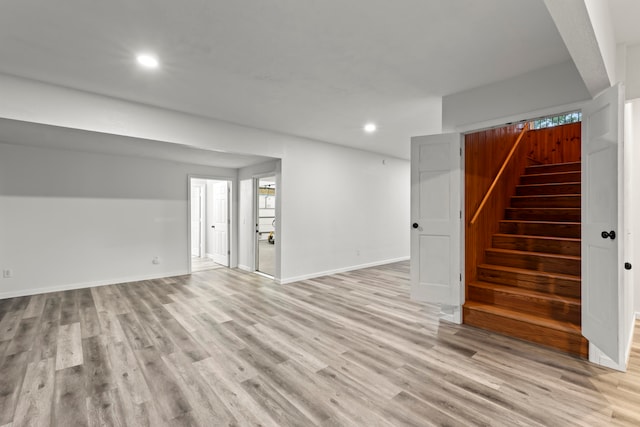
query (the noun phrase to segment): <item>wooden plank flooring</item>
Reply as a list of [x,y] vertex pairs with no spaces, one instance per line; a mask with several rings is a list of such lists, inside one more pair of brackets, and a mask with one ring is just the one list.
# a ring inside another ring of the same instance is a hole
[[398,263],[284,285],[239,270],[216,269],[179,277],[0,300],[0,426],[192,426],[458,426],[577,426],[640,425],[640,328],[637,329],[628,373],[613,372],[557,352],[474,328],[439,322],[436,307],[412,302],[408,295],[408,263]]

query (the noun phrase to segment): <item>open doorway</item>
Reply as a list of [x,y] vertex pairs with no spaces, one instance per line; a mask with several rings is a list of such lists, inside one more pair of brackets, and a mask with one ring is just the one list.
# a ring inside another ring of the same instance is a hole
[[465,288],[466,294],[463,315],[463,323],[536,343],[581,357],[587,357],[588,343],[581,333],[581,313],[582,249],[581,240],[582,202],[582,133],[581,112],[576,111],[516,124],[465,134]]
[[198,178],[191,177],[190,182],[190,255],[191,271],[196,272],[229,266],[230,256],[230,247],[229,243],[231,226],[229,212],[231,185],[230,181]]
[[256,217],[256,262],[255,269],[259,272],[271,276],[275,276],[275,242],[278,237],[276,234],[276,180],[274,176],[257,178],[257,191],[256,198],[257,202]]

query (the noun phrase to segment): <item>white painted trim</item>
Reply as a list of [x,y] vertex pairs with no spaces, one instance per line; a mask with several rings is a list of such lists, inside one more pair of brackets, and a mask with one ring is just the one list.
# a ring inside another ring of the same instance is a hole
[[253,272],[253,270],[248,266],[242,264],[238,264],[238,269],[249,272]]
[[403,261],[407,261],[411,258],[408,256],[396,258],[356,265],[337,269],[303,275],[300,276],[275,280],[279,284],[287,284],[314,278],[336,274],[351,271],[356,270],[388,264]]
[[275,281],[275,280],[274,276],[268,274],[257,270],[253,272],[254,273],[265,278],[270,279]]
[[177,271],[160,274],[145,275],[125,277],[89,282],[63,285],[51,287],[47,287],[25,290],[0,293],[0,299],[34,295],[62,291],[90,288],[102,286],[156,279],[178,276],[181,276],[191,274],[186,270],[180,270],[182,271]]
[[596,346],[589,341],[589,361],[592,363],[622,372],[626,372],[626,366],[620,365],[614,361],[608,356],[604,353]]
[[629,364],[631,350],[632,348],[633,341],[635,329],[635,319],[632,319],[631,322],[629,336],[627,342],[626,352],[625,357],[625,371]]
[[205,253],[205,257],[212,260],[214,259],[213,256],[213,254],[207,253]]
[[458,306],[440,306],[441,310],[438,316],[439,320],[444,320],[453,323],[458,324],[462,324],[462,305]]
[[640,311],[638,312],[636,312],[635,315],[636,320],[640,320]]

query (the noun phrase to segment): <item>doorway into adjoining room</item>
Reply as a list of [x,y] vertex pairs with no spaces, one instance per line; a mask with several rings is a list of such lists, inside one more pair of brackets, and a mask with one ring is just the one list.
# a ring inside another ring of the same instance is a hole
[[229,181],[197,178],[191,177],[190,183],[190,259],[192,272],[202,271],[229,266],[230,250],[229,240],[231,224],[229,212],[229,206],[231,186]]
[[275,244],[278,237],[276,234],[276,180],[274,176],[257,178],[256,238],[256,263],[255,267],[256,271],[272,277],[275,275]]

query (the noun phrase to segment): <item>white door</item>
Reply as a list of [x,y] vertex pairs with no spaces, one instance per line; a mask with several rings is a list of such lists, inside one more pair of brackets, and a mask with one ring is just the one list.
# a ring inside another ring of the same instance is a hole
[[441,304],[447,307],[451,314],[450,320],[461,324],[461,258],[460,253],[461,153],[461,135],[456,133],[416,137],[412,138],[411,167],[411,299]]
[[195,185],[191,185],[191,209],[190,213],[191,217],[191,252],[192,256],[202,257],[201,249],[202,237],[202,217],[201,213],[202,205],[202,187]]
[[623,264],[622,257],[625,231],[623,227],[623,195],[622,102],[624,98],[621,87],[617,86],[609,89],[597,97],[583,110],[582,135],[582,333],[590,342],[590,360],[602,364],[600,351],[609,357],[616,366],[625,365],[621,336],[621,300],[623,285],[622,274]]
[[228,235],[229,225],[228,208],[229,192],[228,181],[213,182],[213,213],[212,217],[213,239],[213,260],[217,263],[228,266],[229,251],[228,242],[229,240]]

